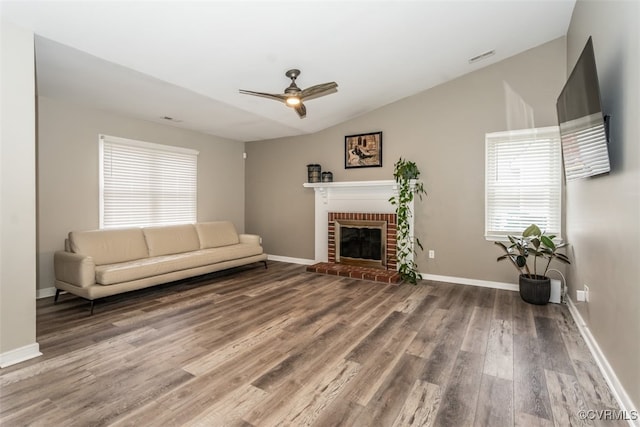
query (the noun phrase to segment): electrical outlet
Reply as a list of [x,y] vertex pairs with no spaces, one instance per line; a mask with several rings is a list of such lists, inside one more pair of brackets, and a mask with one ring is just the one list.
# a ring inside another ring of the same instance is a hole
[[584,301],[589,302],[589,288],[585,283],[584,288]]
[[430,259],[434,259],[435,257],[435,251],[433,250],[429,250],[428,255]]
[[585,300],[585,292],[580,290],[577,290],[576,293],[576,298],[578,302],[584,302]]

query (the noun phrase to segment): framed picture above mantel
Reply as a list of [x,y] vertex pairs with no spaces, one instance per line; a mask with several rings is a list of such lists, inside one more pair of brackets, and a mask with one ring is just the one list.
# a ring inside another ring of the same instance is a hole
[[382,167],[382,131],[378,132],[350,135],[345,136],[345,169],[369,167]]

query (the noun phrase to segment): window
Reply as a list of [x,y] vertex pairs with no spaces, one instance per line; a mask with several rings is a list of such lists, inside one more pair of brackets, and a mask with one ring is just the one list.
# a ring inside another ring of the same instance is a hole
[[561,195],[562,165],[560,139],[557,126],[486,134],[485,161],[485,237],[489,240],[502,240],[509,234],[518,235],[528,226],[535,223],[545,232],[561,236]]
[[197,196],[197,151],[188,149],[132,140],[104,135],[100,135],[100,227],[105,228],[175,224],[196,222]]

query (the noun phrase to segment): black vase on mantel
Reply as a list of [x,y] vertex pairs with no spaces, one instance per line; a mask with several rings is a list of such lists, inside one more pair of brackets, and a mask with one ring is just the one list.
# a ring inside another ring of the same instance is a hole
[[538,305],[544,305],[549,302],[551,289],[550,280],[548,277],[539,275],[533,275],[533,277],[529,277],[526,275],[519,275],[519,289],[521,298],[526,302]]
[[311,183],[319,183],[321,180],[321,165],[317,164],[309,164],[307,165],[308,173],[308,182]]

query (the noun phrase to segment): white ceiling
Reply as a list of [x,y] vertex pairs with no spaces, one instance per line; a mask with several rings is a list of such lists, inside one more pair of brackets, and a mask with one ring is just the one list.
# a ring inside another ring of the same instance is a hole
[[[32,30],[36,35],[37,90],[39,94],[126,115],[195,130],[240,141],[261,140],[316,132],[511,56],[566,34],[575,0],[429,1],[146,1],[1,1],[1,16],[18,25]],[[334,80],[339,86],[337,93],[306,102],[307,118],[301,119],[281,102],[237,93],[241,89],[280,94],[290,82],[283,74],[290,68],[299,68],[302,72],[296,83],[302,88]],[[468,59],[494,48],[495,55],[472,65]],[[181,122],[168,122],[161,117],[170,116]]]

